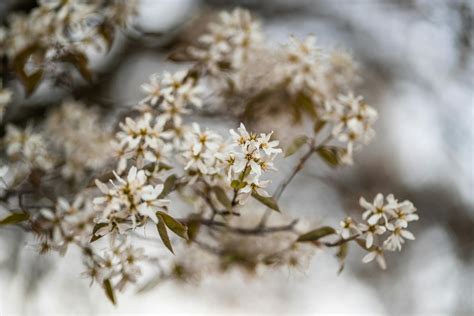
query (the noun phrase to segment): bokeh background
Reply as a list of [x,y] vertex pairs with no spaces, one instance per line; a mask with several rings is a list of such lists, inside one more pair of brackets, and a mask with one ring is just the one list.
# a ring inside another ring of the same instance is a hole
[[[118,307],[111,306],[98,286],[89,288],[88,281],[78,276],[82,268],[78,253],[70,251],[64,259],[55,255],[39,256],[28,237],[14,228],[0,228],[0,316],[14,313],[34,315],[124,313],[189,314],[196,313],[289,315],[299,313],[317,314],[406,315],[472,315],[474,311],[474,189],[473,160],[474,128],[474,3],[468,0],[405,0],[401,1],[375,0],[206,0],[141,0],[137,23],[148,33],[133,38],[121,36],[110,54],[94,58],[94,67],[102,79],[92,86],[77,87],[76,95],[90,95],[121,105],[133,104],[141,98],[139,86],[153,72],[177,69],[165,59],[183,35],[191,19],[225,8],[240,6],[248,8],[261,18],[268,38],[277,43],[285,43],[289,33],[301,37],[315,33],[321,47],[346,49],[358,62],[362,79],[357,90],[381,115],[376,125],[377,137],[356,159],[354,167],[333,171],[312,159],[285,194],[281,203],[292,215],[337,225],[340,218],[356,210],[359,196],[373,197],[378,191],[414,201],[421,219],[410,226],[418,240],[407,244],[403,252],[387,256],[389,270],[381,272],[377,267],[360,263],[362,252],[351,251],[344,273],[337,275],[336,260],[331,252],[318,252],[306,270],[269,270],[255,280],[238,272],[223,276],[212,276],[197,284],[165,283],[145,294],[136,294],[131,291],[121,296]],[[44,89],[27,101],[15,97],[17,121],[44,114],[44,107],[66,96],[64,91]],[[0,21],[12,10],[28,10],[35,1],[1,0],[0,5]],[[235,126],[236,122],[195,117],[212,126],[223,129]],[[279,168],[288,173],[291,164]]]

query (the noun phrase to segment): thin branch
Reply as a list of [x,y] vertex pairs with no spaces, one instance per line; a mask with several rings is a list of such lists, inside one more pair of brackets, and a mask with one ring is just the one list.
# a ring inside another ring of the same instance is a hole
[[[200,219],[199,222],[201,224],[207,226],[211,228],[216,228],[228,231],[233,233],[245,235],[262,235],[280,232],[294,232],[294,228],[298,221],[299,220],[294,220],[288,224],[284,225],[277,226],[259,227],[250,228],[242,227],[231,226],[223,222],[210,219]],[[186,223],[189,219],[179,219],[180,222]],[[197,219],[193,219],[194,222]]]

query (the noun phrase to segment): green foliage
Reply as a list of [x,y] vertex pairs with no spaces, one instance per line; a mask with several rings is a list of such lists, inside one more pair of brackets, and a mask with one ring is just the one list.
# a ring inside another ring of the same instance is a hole
[[324,226],[317,229],[308,232],[298,237],[297,241],[300,242],[316,241],[326,236],[331,235],[336,233],[336,230],[333,228],[328,226]]
[[114,305],[116,305],[116,301],[115,294],[113,288],[109,279],[105,279],[103,283],[103,287],[107,297]]
[[45,49],[41,46],[37,44],[33,44],[22,49],[15,57],[12,62],[14,71],[22,84],[25,90],[26,95],[29,96],[35,91],[43,77],[43,70],[40,69],[28,74],[25,69],[26,63],[31,59],[32,59],[40,63],[44,60]]
[[332,167],[338,167],[336,166],[340,165],[339,152],[338,148],[334,147],[325,146],[320,148],[316,151],[320,158],[324,160],[328,165]]
[[11,225],[18,224],[27,220],[31,217],[30,216],[28,213],[13,213],[1,220],[0,221],[0,225]]
[[174,254],[174,253],[168,234],[166,227],[162,218],[159,218],[159,221],[157,225],[156,224],[157,228],[159,235],[164,245]]
[[320,132],[324,127],[326,125],[326,121],[321,120],[317,119],[314,124],[313,129],[314,133],[316,134]]
[[259,195],[256,191],[252,192],[252,197],[259,201],[261,203],[273,210],[280,212],[279,206],[278,205],[276,201],[273,197],[266,197]]
[[187,227],[183,224],[166,213],[159,211],[157,213],[158,220],[157,229],[160,237],[164,245],[174,254],[170,239],[167,230],[167,228],[174,232],[177,235],[184,239],[188,240]]
[[287,149],[285,153],[285,157],[288,157],[292,155],[298,151],[302,146],[308,142],[308,138],[306,135],[302,135],[293,139],[292,143],[291,144]]
[[187,231],[187,227],[182,223],[172,217],[166,213],[158,210],[157,214],[158,218],[163,221],[166,226],[177,235],[182,238],[187,240],[188,238]]
[[338,272],[339,275],[343,270],[345,265],[345,260],[347,256],[348,252],[348,248],[349,244],[346,242],[342,244],[341,244],[337,253],[336,256],[338,258],[340,266]]
[[175,190],[176,186],[176,183],[177,179],[176,175],[172,174],[165,180],[163,190],[159,196],[158,198],[162,199],[163,198],[167,196],[170,193]]
[[218,201],[228,210],[231,210],[232,208],[232,204],[226,193],[224,189],[218,186],[215,186],[211,188],[214,192],[216,196]]
[[105,223],[97,223],[94,227],[93,229],[92,236],[90,240],[91,243],[103,237],[104,236],[96,235],[96,233],[97,231],[103,227],[107,226],[109,224]]
[[73,52],[67,52],[69,53],[63,55],[60,60],[64,62],[68,63],[74,66],[84,79],[90,82],[94,81],[93,80],[93,75],[90,69],[89,70],[88,60],[87,56],[83,53],[79,51],[75,51]]
[[231,183],[231,187],[236,190],[239,190],[245,187],[246,186],[246,182],[245,181],[233,180]]

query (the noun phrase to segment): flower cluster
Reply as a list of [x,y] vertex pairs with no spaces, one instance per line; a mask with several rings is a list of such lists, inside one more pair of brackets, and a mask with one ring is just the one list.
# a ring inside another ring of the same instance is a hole
[[167,119],[173,121],[175,125],[181,125],[181,119],[180,115],[188,113],[188,109],[186,107],[191,104],[199,108],[202,106],[202,101],[200,95],[202,88],[196,85],[196,80],[189,76],[189,71],[182,70],[172,74],[166,71],[161,78],[157,73],[150,76],[150,82],[142,84],[141,89],[147,95],[141,102],[141,104],[149,105],[153,107],[160,106],[159,110],[161,110]]
[[[273,210],[284,214],[277,201],[310,157],[317,155],[330,165],[351,164],[354,150],[372,140],[377,112],[351,91],[350,81],[355,77],[349,55],[335,53],[328,55],[316,48],[314,36],[301,40],[291,37],[291,44],[279,49],[264,45],[259,23],[254,20],[248,11],[237,9],[229,13],[220,13],[218,22],[210,24],[208,33],[200,37],[198,46],[189,50],[195,64],[188,70],[153,75],[141,87],[146,96],[123,115],[114,111],[102,112],[75,101],[66,101],[58,109],[48,112],[45,120],[36,124],[23,129],[8,124],[3,141],[7,165],[0,168],[0,207],[12,213],[0,220],[0,225],[15,224],[33,232],[41,238],[40,251],[55,250],[65,254],[69,244],[82,249],[87,276],[102,286],[111,302],[115,302],[114,292],[136,282],[141,273],[140,263],[149,259],[142,249],[131,246],[129,236],[141,234],[141,227],[154,226],[157,240],[178,256],[158,265],[159,278],[184,278],[208,274],[203,265],[212,272],[238,267],[253,273],[267,266],[305,266],[318,247],[339,247],[338,257],[343,266],[349,242],[356,241],[366,252],[363,262],[375,260],[385,269],[384,251],[400,251],[406,239],[415,239],[407,229],[409,222],[418,220],[416,209],[410,201],[399,202],[393,195],[378,194],[371,204],[361,197],[360,204],[365,210],[360,223],[348,217],[341,222],[342,230],[323,226],[302,234],[299,219],[288,219],[285,215],[271,216]],[[40,5],[27,16],[12,16],[8,31],[0,31],[0,49],[19,66],[14,69],[27,88],[38,83],[52,62],[72,63],[84,78],[88,77],[86,48],[111,41],[109,19],[114,25],[127,26],[131,15],[136,14],[136,1],[40,0]],[[225,137],[184,117],[194,109],[204,115],[237,118],[241,121],[254,123],[264,116],[272,120],[279,115],[294,115],[295,123],[312,124],[312,135],[298,135],[286,152],[287,157],[301,149],[306,150],[289,174],[283,178],[273,196],[268,193],[270,181],[268,175],[282,151],[279,141],[272,139],[274,133],[257,133],[248,131],[243,123]],[[11,96],[9,90],[0,88],[0,117]],[[168,196],[176,200],[186,213],[175,219]],[[95,242],[109,241],[106,252],[96,251]],[[187,241],[177,247],[173,238],[177,236]],[[121,120],[107,129],[101,124]],[[205,91],[205,84],[218,91]],[[209,108],[201,110],[204,103],[211,104]],[[222,105],[213,106],[222,99],[226,98]],[[252,196],[256,203],[247,203]],[[119,160],[110,159],[114,154]]]
[[249,11],[240,9],[236,9],[231,12],[223,12],[219,14],[219,21],[208,25],[209,32],[203,35],[199,38],[199,42],[204,47],[200,48],[193,47],[189,49],[191,55],[204,65],[211,75],[217,76],[224,72],[235,70],[241,66],[248,58],[251,53],[259,49],[263,38],[259,23],[253,19]]
[[189,174],[194,175],[193,182],[201,175],[211,176],[212,175],[219,175],[220,167],[217,155],[225,149],[225,145],[222,141],[222,137],[216,133],[208,130],[202,131],[200,127],[197,123],[192,123],[192,129],[187,130],[184,135],[184,141],[181,150],[181,155],[183,159],[184,168]]
[[145,224],[149,218],[156,223],[158,222],[156,211],[165,211],[169,201],[161,198],[160,195],[163,190],[163,184],[158,184],[154,186],[143,170],[139,170],[135,167],[131,167],[126,178],[122,178],[114,172],[116,181],[111,181],[112,188],[96,179],[96,185],[103,194],[103,196],[95,198],[93,202],[96,210],[100,211],[99,219],[97,221],[101,228],[95,232],[95,235],[102,236],[111,232],[123,234],[127,230],[131,228],[133,229],[138,225]]
[[[93,1],[71,0],[66,1],[58,0],[39,0],[39,7],[34,9],[27,15],[13,15],[9,16],[9,27],[7,32],[6,49],[7,54],[10,58],[14,56],[23,49],[31,45],[39,44],[50,49],[49,55],[56,55],[58,47],[71,47],[84,49],[89,46],[101,47],[99,40],[104,41],[102,25],[105,19],[117,20],[124,21],[128,19],[125,15],[137,13],[134,7],[136,5],[135,1],[126,1],[130,3],[128,4],[124,1],[113,1],[109,4],[105,5],[102,1]],[[106,9],[99,13],[104,5]]]
[[43,208],[39,211],[41,215],[36,224],[42,227],[43,231],[47,231],[50,233],[41,235],[42,241],[40,245],[40,252],[51,250],[59,251],[62,255],[66,252],[68,245],[72,243],[82,245],[86,245],[89,241],[94,223],[95,213],[90,200],[79,194],[72,203],[62,197],[58,198],[57,202],[54,208]]
[[39,133],[34,133],[32,125],[29,125],[23,130],[13,125],[9,124],[6,128],[6,134],[3,141],[6,146],[6,153],[11,161],[23,163],[28,169],[39,169],[43,171],[51,170],[53,166],[52,158],[49,154],[43,137]]
[[112,295],[114,289],[122,291],[130,284],[136,283],[137,279],[141,274],[140,263],[147,259],[143,248],[134,247],[125,240],[111,240],[111,244],[109,248],[105,250],[102,256],[89,250],[83,264],[86,266],[86,270],[83,274],[91,279],[91,285],[94,281],[100,284],[105,284],[112,300],[116,300]]
[[127,160],[132,158],[136,161],[136,165],[141,169],[147,162],[166,162],[171,150],[170,145],[164,143],[164,139],[168,139],[173,135],[168,131],[164,131],[166,120],[164,117],[153,117],[151,113],[145,113],[136,120],[136,121],[128,117],[125,119],[125,123],[120,123],[121,130],[117,134],[118,142],[113,143],[114,150],[119,158],[119,162],[117,170],[120,174],[127,168]]
[[227,152],[223,157],[224,164],[227,176],[227,182],[240,193],[237,198],[240,203],[244,203],[253,192],[268,198],[269,194],[264,190],[270,181],[260,179],[261,175],[270,170],[276,170],[273,164],[273,160],[283,151],[278,147],[279,141],[274,140],[270,140],[273,132],[266,134],[262,133],[258,135],[254,133],[249,133],[246,129],[242,122],[237,131],[230,130],[232,141],[232,149]]
[[46,132],[53,146],[63,157],[64,163],[61,167],[61,173],[64,178],[79,181],[83,178],[87,171],[92,171],[99,170],[107,164],[112,150],[110,143],[112,138],[112,134],[101,126],[99,120],[99,113],[95,110],[90,108],[86,108],[84,104],[73,101],[67,101],[62,104],[60,108],[50,113],[46,122]]
[[353,155],[354,147],[358,144],[368,144],[373,138],[375,133],[372,127],[377,118],[377,111],[373,108],[366,104],[361,96],[356,97],[351,93],[344,95],[339,95],[336,100],[326,102],[325,107],[326,112],[323,115],[323,119],[333,124],[331,134],[339,141],[345,144],[346,148],[342,152],[340,158],[343,163],[349,164],[353,164]]
[[52,79],[53,84],[69,86],[75,78],[71,68],[76,70],[83,78],[89,81],[94,78],[89,68],[89,54],[91,50],[104,51],[113,45],[115,27],[125,27],[130,19],[130,15],[135,15],[137,12],[135,8],[137,2],[121,0],[112,1],[100,0],[40,0],[39,5],[26,14],[12,14],[8,16],[8,26],[0,31],[0,56],[5,55],[25,89],[27,95],[31,94],[45,78]]
[[[385,269],[386,265],[383,253],[386,250],[390,251],[401,250],[405,239],[411,240],[415,239],[414,235],[406,229],[409,222],[418,220],[419,218],[413,203],[407,200],[400,202],[391,194],[384,199],[383,195],[378,193],[371,204],[362,197],[360,199],[360,204],[365,210],[362,216],[364,222],[358,223],[350,217],[345,218],[340,224],[342,228],[340,232],[341,238],[348,239],[354,236],[362,238],[364,248],[369,253],[363,258],[363,262],[369,262],[376,259],[381,268]],[[385,238],[381,244],[376,242],[378,238]]]
[[321,78],[321,71],[322,63],[320,50],[315,47],[316,39],[313,35],[308,37],[303,41],[293,36],[290,39],[290,45],[286,46],[284,63],[278,69],[283,81],[287,83],[287,89],[292,92],[307,91],[312,91],[318,88]]

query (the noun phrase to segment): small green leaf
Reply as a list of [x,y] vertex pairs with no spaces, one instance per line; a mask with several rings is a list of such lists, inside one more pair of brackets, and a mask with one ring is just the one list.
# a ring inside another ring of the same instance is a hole
[[195,239],[199,232],[201,225],[200,221],[196,219],[197,220],[192,220],[188,223],[187,224],[188,229],[187,233],[188,235],[189,241],[193,241]]
[[109,51],[114,41],[115,33],[115,28],[111,25],[108,23],[102,23],[98,28],[98,32],[102,37],[104,40],[106,44],[107,51]]
[[224,189],[218,186],[217,186],[212,187],[212,188],[216,196],[218,201],[228,210],[232,209],[232,204],[227,195]]
[[1,220],[0,221],[0,225],[11,225],[20,223],[29,219],[30,215],[27,213],[13,213]]
[[260,202],[266,206],[278,212],[281,212],[277,203],[273,198],[274,197],[265,197],[258,194],[256,191],[252,192],[252,197],[253,197]]
[[108,298],[115,306],[116,302],[114,291],[113,288],[109,279],[105,279],[103,283],[103,287]]
[[158,274],[158,275],[154,277],[147,282],[138,289],[137,293],[141,294],[147,292],[148,292],[153,289],[161,283],[164,279],[162,275],[160,274]]
[[97,223],[94,227],[92,232],[92,236],[90,240],[91,243],[94,242],[99,239],[103,237],[102,235],[96,235],[96,232],[103,227],[107,226],[109,224],[105,223]]
[[345,260],[347,256],[348,252],[348,243],[346,242],[342,244],[341,245],[336,255],[337,259],[338,258],[340,265],[338,272],[339,275],[343,270],[345,265]]
[[340,162],[338,156],[338,152],[337,148],[331,147],[322,147],[317,150],[318,155],[328,164],[333,167],[339,166]]
[[297,241],[300,242],[312,241],[316,241],[323,237],[336,233],[335,229],[332,229],[334,228],[328,226],[324,226],[306,233],[298,237]]
[[188,238],[187,231],[187,227],[183,224],[166,213],[158,210],[157,215],[161,221],[162,220],[167,227],[177,235],[187,240]]
[[170,170],[174,168],[173,167],[162,162],[159,162],[158,167],[158,171],[166,170]]
[[315,134],[319,133],[326,124],[326,121],[321,120],[317,119],[314,125],[313,129]]
[[196,58],[190,55],[187,51],[183,49],[184,50],[178,50],[171,53],[167,56],[167,59],[174,62],[189,62],[194,61],[197,59]]
[[41,69],[39,69],[34,72],[30,74],[25,71],[25,66],[28,61],[29,60],[34,58],[37,62],[42,62],[44,58],[46,51],[41,45],[35,43],[24,48],[17,54],[15,56],[12,63],[16,74],[25,88],[25,92],[27,96],[30,96],[36,89],[39,85],[43,77],[44,71]]
[[88,61],[88,57],[83,53],[79,51],[74,51],[69,53],[62,56],[61,59],[62,61],[70,64],[74,66],[84,79],[90,82],[94,81],[93,80],[93,75],[90,69],[89,68]]
[[166,227],[165,223],[164,225],[164,220],[160,217],[159,216],[159,221],[157,225],[157,229],[159,233],[161,239],[164,245],[174,254],[174,253],[168,234]]
[[307,143],[308,139],[309,138],[305,135],[302,135],[297,137],[292,141],[291,145],[287,148],[285,155],[285,157],[289,157],[290,156],[297,152],[303,145]]
[[313,117],[313,118],[317,116],[316,109],[312,99],[310,97],[303,93],[300,93],[297,98],[297,101],[303,111],[308,112],[306,113]]
[[158,198],[163,198],[165,197],[175,189],[176,183],[177,178],[176,175],[172,174],[165,180],[163,190],[159,196]]
[[247,183],[245,181],[233,180],[231,183],[231,187],[235,190],[239,190],[245,187]]
[[240,181],[238,180],[234,180],[231,182],[231,186],[233,189],[237,189],[239,187],[240,183]]

